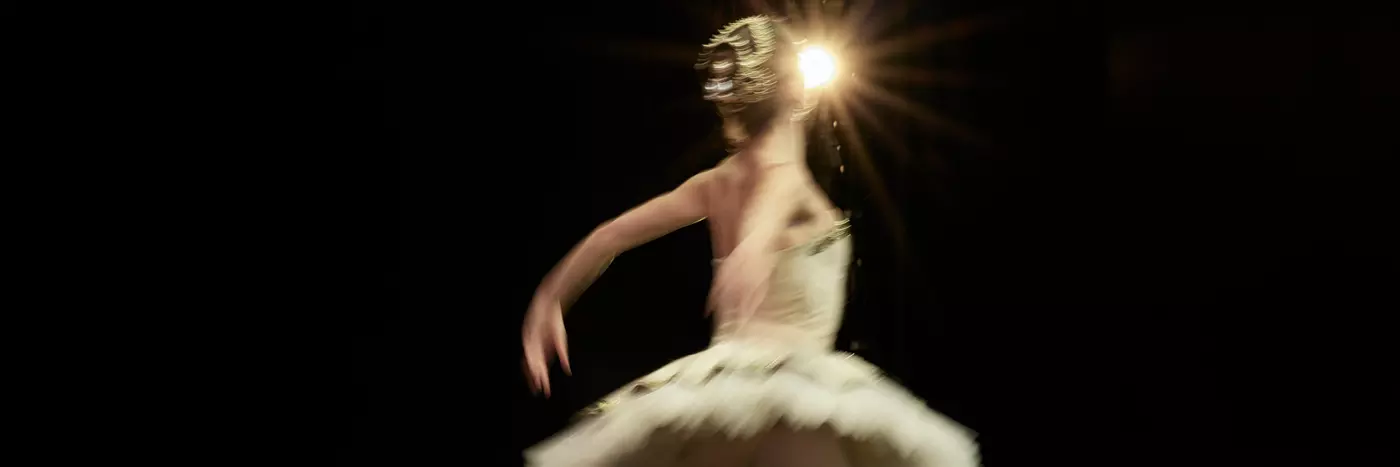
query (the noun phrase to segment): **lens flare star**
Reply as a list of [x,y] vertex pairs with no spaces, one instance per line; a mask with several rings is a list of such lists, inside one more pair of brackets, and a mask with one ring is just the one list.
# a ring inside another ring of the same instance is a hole
[[837,68],[836,59],[822,47],[816,46],[810,46],[799,53],[799,66],[804,78],[804,85],[808,90],[828,84],[835,78]]

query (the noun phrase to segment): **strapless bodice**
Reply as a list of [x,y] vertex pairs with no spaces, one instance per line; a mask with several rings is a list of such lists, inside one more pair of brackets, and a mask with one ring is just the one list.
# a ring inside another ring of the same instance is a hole
[[733,340],[760,341],[783,347],[826,350],[833,347],[836,334],[840,327],[846,298],[846,279],[851,256],[851,242],[848,221],[842,220],[824,233],[805,243],[780,251],[767,294],[751,319],[743,323],[727,318],[731,314],[719,313],[712,344]]

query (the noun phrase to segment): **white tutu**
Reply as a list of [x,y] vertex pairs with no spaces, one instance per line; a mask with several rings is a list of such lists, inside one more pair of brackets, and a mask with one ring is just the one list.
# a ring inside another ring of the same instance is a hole
[[732,440],[752,439],[782,424],[793,430],[830,430],[839,436],[849,465],[968,467],[978,465],[977,449],[968,430],[932,411],[901,387],[882,377],[878,369],[854,355],[832,352],[795,352],[730,341],[681,359],[608,396],[588,412],[577,425],[526,452],[528,464],[536,467],[626,465],[679,466],[689,439],[719,435]]
[[843,458],[836,465],[914,467],[971,467],[978,464],[977,450],[969,432],[950,420],[935,413],[901,387],[882,376],[878,368],[853,355],[831,351],[845,302],[844,285],[851,249],[847,222],[842,221],[809,242],[781,251],[766,296],[750,321],[736,322],[719,312],[714,346],[671,363],[603,399],[578,424],[526,452],[528,464],[537,467],[582,466],[618,466],[753,465],[757,459],[757,445],[779,463],[812,467],[833,457]]

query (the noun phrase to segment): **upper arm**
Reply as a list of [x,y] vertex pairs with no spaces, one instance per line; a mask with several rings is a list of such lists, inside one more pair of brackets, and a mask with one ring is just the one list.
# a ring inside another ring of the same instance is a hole
[[675,189],[652,199],[624,213],[599,227],[592,236],[613,254],[618,254],[687,226],[705,219],[708,215],[707,188],[713,175],[707,171],[694,176]]

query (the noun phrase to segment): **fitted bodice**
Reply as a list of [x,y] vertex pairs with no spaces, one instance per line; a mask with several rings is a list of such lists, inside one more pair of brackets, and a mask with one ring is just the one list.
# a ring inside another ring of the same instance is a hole
[[848,222],[843,220],[824,233],[805,243],[780,251],[766,295],[752,318],[746,322],[741,323],[729,318],[731,314],[719,312],[712,343],[717,343],[734,340],[761,341],[785,347],[829,349],[834,345],[836,334],[840,327],[846,298],[846,279],[851,256],[851,245]]

